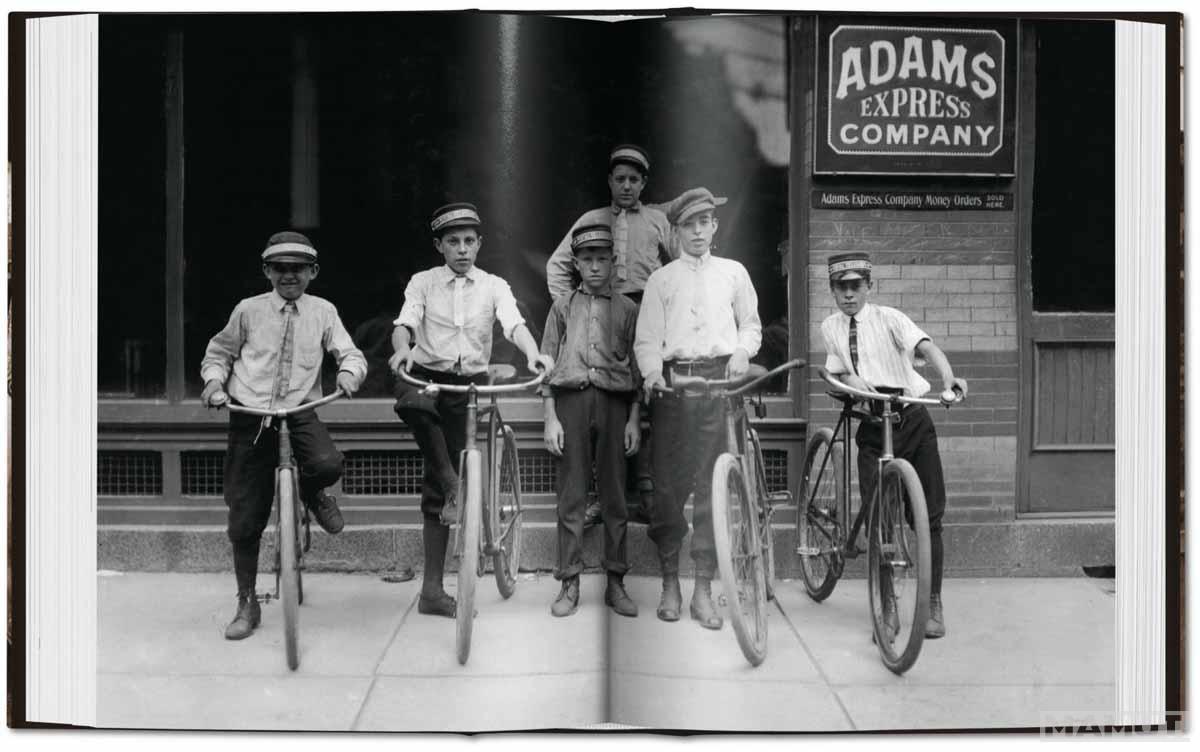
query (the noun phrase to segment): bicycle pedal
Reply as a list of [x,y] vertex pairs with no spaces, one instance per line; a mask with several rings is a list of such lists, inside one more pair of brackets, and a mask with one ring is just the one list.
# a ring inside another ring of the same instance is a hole
[[802,556],[817,556],[823,552],[819,547],[807,546],[797,546],[795,550],[795,554]]
[[768,493],[767,497],[772,505],[790,505],[792,501],[792,496],[789,490],[781,490]]

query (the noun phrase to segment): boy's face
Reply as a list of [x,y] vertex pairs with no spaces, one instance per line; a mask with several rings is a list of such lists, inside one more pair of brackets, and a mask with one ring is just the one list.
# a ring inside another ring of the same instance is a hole
[[286,261],[272,261],[264,264],[264,273],[277,293],[286,300],[296,300],[303,294],[310,283],[317,276],[319,269],[317,264]]
[[474,266],[475,260],[482,243],[482,238],[474,227],[448,230],[439,238],[435,238],[434,243],[436,249],[443,257],[447,265],[458,274],[465,274]]
[[607,248],[584,248],[575,253],[575,265],[581,276],[584,287],[591,292],[599,292],[605,289],[610,283],[613,260],[612,250]]
[[690,255],[698,257],[703,255],[710,250],[712,241],[718,226],[717,220],[712,211],[703,211],[689,217],[678,225],[684,251]]
[[619,163],[610,171],[608,180],[613,202],[618,208],[629,209],[636,205],[645,186],[645,178],[639,170],[627,164]]
[[872,291],[872,285],[869,279],[858,278],[856,279],[843,279],[830,282],[830,288],[839,309],[847,316],[855,316],[867,303]]

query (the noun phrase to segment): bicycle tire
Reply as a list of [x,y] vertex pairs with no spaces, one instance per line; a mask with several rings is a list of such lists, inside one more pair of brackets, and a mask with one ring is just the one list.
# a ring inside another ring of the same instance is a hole
[[758,432],[753,428],[747,428],[747,458],[754,469],[760,499],[764,501],[759,510],[759,518],[765,567],[765,581],[768,600],[774,600],[774,584],[776,577],[776,565],[774,545],[774,533],[771,519],[773,510],[769,501],[762,447]]
[[821,602],[832,593],[840,576],[842,549],[847,533],[839,516],[846,507],[844,481],[842,475],[844,452],[843,442],[834,440],[833,431],[826,427],[818,430],[812,437],[807,450],[796,497],[796,544],[800,562],[800,568],[806,591],[814,601]]
[[[868,544],[868,569],[869,595],[875,641],[884,665],[896,675],[904,674],[916,661],[922,646],[928,617],[931,576],[930,536],[925,496],[915,469],[905,460],[897,459],[886,463],[879,479],[880,487],[869,521]],[[899,630],[894,640],[886,638],[880,570],[885,566],[889,569],[899,620]],[[904,501],[907,496],[912,520],[905,519]],[[908,581],[915,570],[915,587],[908,587]],[[896,583],[897,572],[903,577],[904,582]]]
[[297,493],[293,468],[284,467],[278,470],[276,478],[276,497],[278,508],[279,590],[282,603],[285,652],[289,669],[296,670],[299,664],[299,648],[298,643],[300,590],[298,560],[299,545],[297,521]]
[[460,480],[460,517],[459,524],[462,546],[457,578],[456,633],[456,652],[459,664],[465,665],[469,657],[473,624],[475,592],[478,574],[477,568],[480,554],[480,536],[482,499],[480,454],[478,450],[464,451],[463,474]]
[[759,666],[767,655],[767,605],[764,567],[756,509],[737,457],[730,453],[722,453],[714,466],[712,485],[712,515],[716,558],[731,621],[740,647],[751,666]]
[[[522,510],[520,492],[519,466],[515,434],[511,427],[500,423],[498,430],[493,433],[489,507],[491,531],[491,539],[495,548],[493,556],[493,568],[499,594],[507,600],[515,591],[521,556],[522,534]],[[502,534],[507,526],[507,536]]]

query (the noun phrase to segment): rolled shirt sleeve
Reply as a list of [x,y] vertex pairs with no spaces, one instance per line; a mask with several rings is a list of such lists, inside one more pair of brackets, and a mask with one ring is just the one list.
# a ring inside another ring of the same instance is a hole
[[367,373],[367,364],[364,356],[360,349],[356,347],[338,314],[336,308],[333,308],[330,324],[326,331],[324,346],[327,351],[332,354],[338,365],[338,370],[346,372],[355,380],[354,387],[356,391],[361,385]]
[[491,281],[494,286],[495,316],[500,323],[505,337],[512,342],[516,328],[526,323],[518,308],[516,300],[508,283],[499,277],[491,276]]
[[244,313],[244,303],[239,303],[232,313],[225,327],[209,341],[201,365],[201,378],[204,383],[214,379],[224,385],[228,380],[233,362],[240,354],[245,338]]
[[915,366],[926,366],[926,360],[918,354],[916,347],[922,340],[931,340],[928,334],[919,327],[905,314],[897,309],[887,308],[879,308],[884,316],[888,329],[892,336],[897,348],[903,352]]

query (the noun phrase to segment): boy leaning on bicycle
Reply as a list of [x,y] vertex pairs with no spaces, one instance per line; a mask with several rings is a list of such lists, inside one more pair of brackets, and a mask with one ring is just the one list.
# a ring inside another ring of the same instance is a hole
[[[326,351],[338,361],[337,386],[348,396],[356,392],[366,373],[366,361],[343,325],[333,304],[304,291],[319,272],[317,252],[307,237],[294,231],[272,234],[261,256],[263,271],[273,290],[238,302],[226,326],[209,341],[200,369],[205,385],[200,399],[208,407],[223,405],[226,395],[238,404],[263,409],[290,408],[320,397],[320,370]],[[235,617],[224,632],[227,639],[236,640],[250,636],[262,620],[255,590],[260,541],[271,512],[279,443],[277,426],[250,415],[230,414],[224,472],[224,495],[228,510],[228,535],[232,543],[238,603]],[[343,520],[334,498],[325,489],[341,477],[344,457],[335,447],[325,426],[312,411],[287,418],[298,467],[300,498],[326,532],[333,534],[342,530]]]
[[[825,369],[853,388],[918,397],[930,391],[930,384],[915,371],[914,366],[931,363],[940,375],[945,390],[956,390],[966,397],[967,381],[955,377],[946,356],[910,318],[897,309],[872,304],[871,262],[867,253],[846,253],[828,258],[829,289],[840,312],[827,317],[820,325],[826,352]],[[943,563],[942,519],[947,499],[935,428],[926,407],[912,403],[903,407],[893,431],[893,455],[911,462],[925,492],[931,540],[931,566],[930,614],[925,630],[926,638],[940,638],[946,633],[941,594]],[[861,499],[872,499],[882,447],[882,431],[878,424],[862,420],[856,434]],[[898,629],[898,617],[889,575],[881,578],[885,623],[894,631]]]

